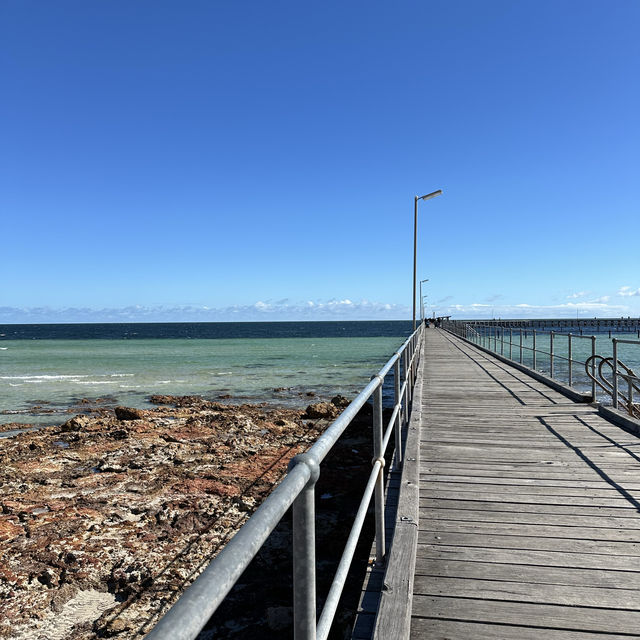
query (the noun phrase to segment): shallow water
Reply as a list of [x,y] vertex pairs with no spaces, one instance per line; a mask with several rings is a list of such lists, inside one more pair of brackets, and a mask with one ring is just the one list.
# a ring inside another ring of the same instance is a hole
[[222,338],[35,339],[2,339],[0,355],[0,388],[2,395],[0,422],[58,423],[70,407],[81,407],[84,398],[93,404],[102,397],[107,405],[119,404],[142,408],[150,406],[148,399],[151,394],[200,395],[215,399],[228,394],[234,401],[253,402],[264,401],[286,405],[304,405],[310,402],[309,392],[322,399],[339,393],[348,396],[358,393],[404,341],[407,323],[398,323],[397,335],[358,337]]

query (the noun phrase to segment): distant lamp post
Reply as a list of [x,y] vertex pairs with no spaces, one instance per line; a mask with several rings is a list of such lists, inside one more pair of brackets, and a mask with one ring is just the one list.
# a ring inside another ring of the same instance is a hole
[[438,190],[423,196],[415,196],[414,209],[414,244],[413,267],[413,292],[412,296],[413,306],[413,329],[415,332],[416,326],[416,269],[417,247],[417,222],[418,200],[427,200],[438,196],[442,194],[442,190]]
[[424,321],[424,297],[427,297],[422,295],[422,283],[425,282],[429,281],[428,277],[427,279],[421,280],[420,283],[420,299],[421,317],[421,321]]

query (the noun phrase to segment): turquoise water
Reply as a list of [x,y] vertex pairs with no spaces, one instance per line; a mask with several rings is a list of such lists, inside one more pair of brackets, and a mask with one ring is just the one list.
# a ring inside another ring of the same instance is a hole
[[[189,395],[195,394],[214,399],[230,394],[232,401],[250,402],[265,401],[283,405],[304,406],[311,401],[307,393],[312,391],[319,398],[329,398],[338,393],[349,396],[358,393],[404,341],[405,336],[396,337],[187,339],[143,339],[109,340],[100,339],[74,340],[59,339],[17,340],[5,339],[0,342],[0,391],[2,395],[0,422],[51,423],[60,421],[64,412],[85,399],[107,398],[107,405],[118,404],[143,408],[149,406],[148,397],[153,394]],[[44,409],[34,411],[34,405]],[[284,386],[284,391],[273,391]]]

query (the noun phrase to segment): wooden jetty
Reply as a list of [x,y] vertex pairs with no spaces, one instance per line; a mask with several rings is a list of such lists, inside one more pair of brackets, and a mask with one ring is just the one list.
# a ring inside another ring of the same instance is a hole
[[599,416],[595,406],[574,401],[460,339],[438,329],[428,329],[416,393],[396,518],[396,532],[388,560],[374,636],[380,640],[409,637],[417,639],[516,640],[609,640],[640,636],[640,440]]
[[[488,319],[466,320],[465,323],[471,325],[499,326],[507,328],[527,328],[544,330],[569,331],[584,331],[601,332],[610,331],[622,333],[640,331],[640,318],[627,317],[617,318],[594,318],[513,319]],[[442,320],[448,317],[443,317],[436,320]]]

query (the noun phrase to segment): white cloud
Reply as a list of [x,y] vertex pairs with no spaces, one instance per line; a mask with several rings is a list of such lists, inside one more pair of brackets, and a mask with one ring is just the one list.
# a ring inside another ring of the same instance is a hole
[[583,317],[619,317],[623,315],[628,315],[629,307],[622,305],[614,305],[608,304],[608,295],[596,300],[590,301],[570,302],[553,305],[534,305],[527,303],[494,306],[481,303],[460,304],[436,307],[436,315],[450,315],[457,318],[485,318],[489,317],[502,318],[544,318]]
[[567,299],[574,299],[581,298],[589,294],[585,291],[581,291],[569,295],[568,294]]
[[151,306],[147,307],[139,305],[122,308],[105,308],[101,309],[79,308],[52,308],[46,307],[32,308],[0,307],[0,324],[24,323],[129,322],[173,322],[262,321],[335,320],[405,320],[411,318],[411,312],[408,306],[390,303],[362,300],[358,302],[346,299],[319,300],[296,303],[286,299],[275,302],[260,300],[250,305],[238,305],[222,308],[215,308],[203,305],[161,306]]
[[618,292],[619,297],[620,296],[627,297],[640,296],[640,288],[636,289],[635,290],[628,286],[622,286]]

